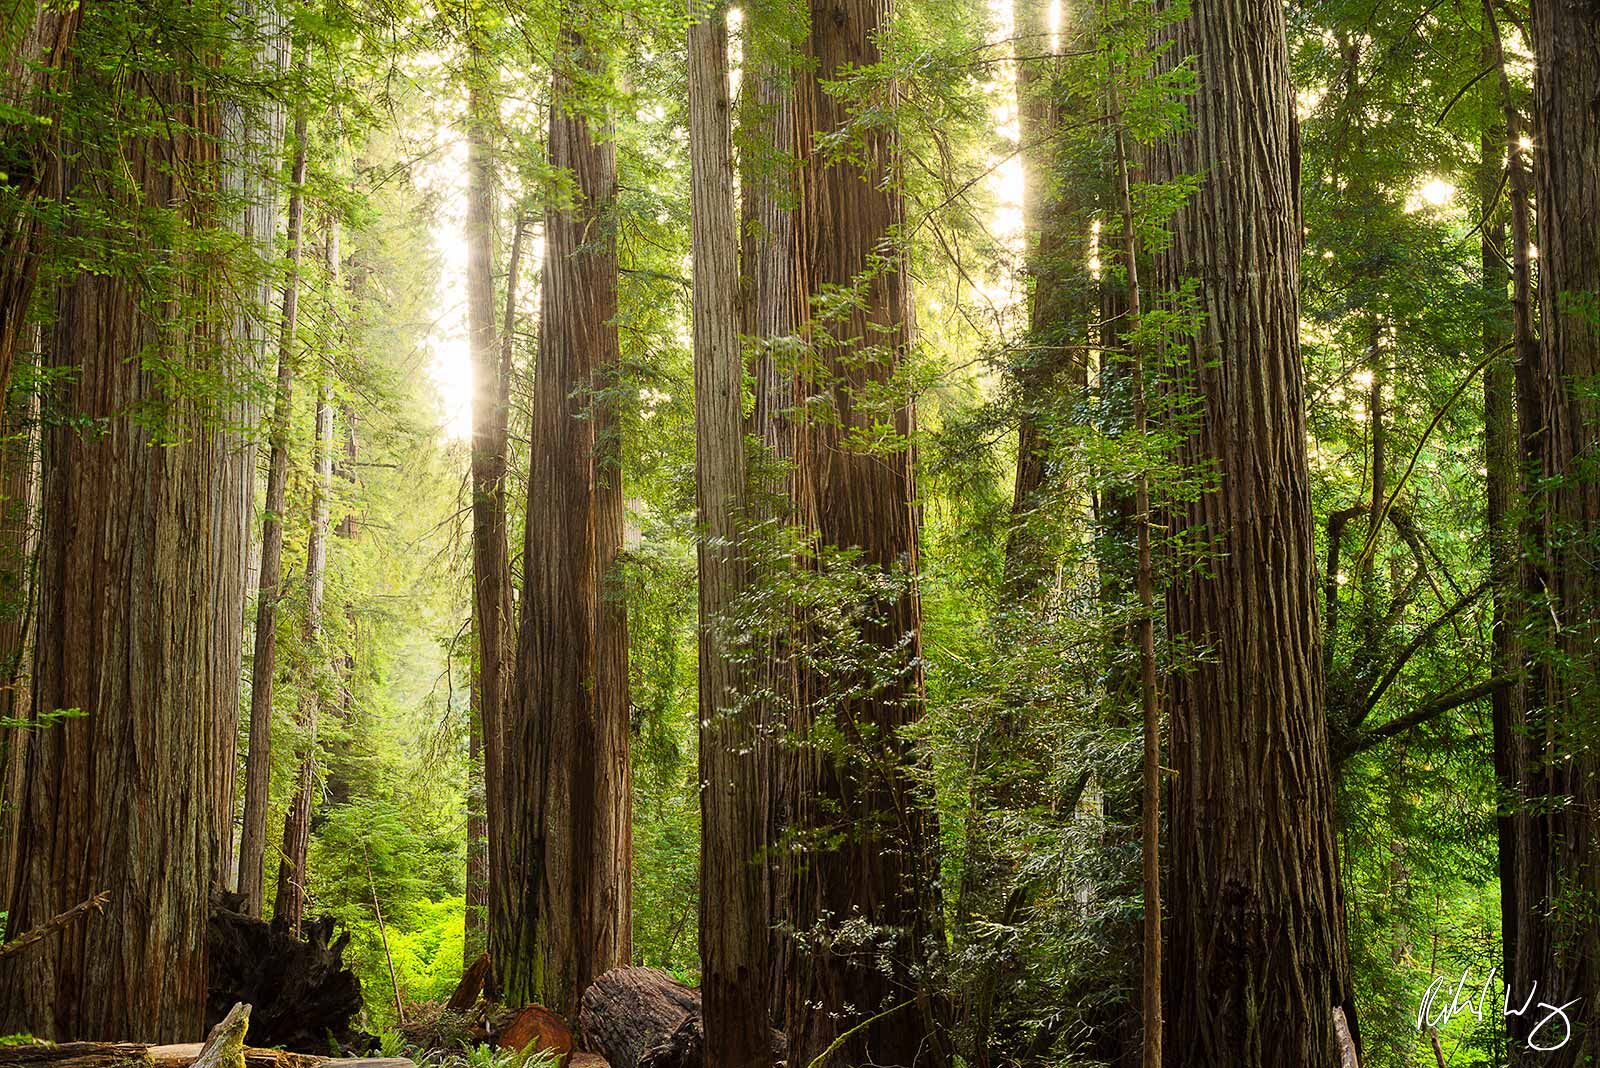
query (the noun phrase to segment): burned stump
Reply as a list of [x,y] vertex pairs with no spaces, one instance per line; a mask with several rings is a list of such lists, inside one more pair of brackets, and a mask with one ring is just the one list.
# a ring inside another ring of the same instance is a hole
[[207,1026],[223,1019],[235,1002],[253,1006],[246,1040],[250,1045],[326,1055],[337,1049],[361,1053],[371,1050],[376,1040],[352,1024],[363,1008],[360,981],[341,959],[349,937],[347,933],[334,937],[334,919],[325,917],[303,924],[303,938],[296,938],[283,923],[261,921],[237,911],[242,899],[225,893],[214,903],[208,933],[210,968],[207,1011]]

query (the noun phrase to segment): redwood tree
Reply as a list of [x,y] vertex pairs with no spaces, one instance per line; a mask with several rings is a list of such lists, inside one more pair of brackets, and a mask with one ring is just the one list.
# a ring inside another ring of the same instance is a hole
[[[854,127],[848,152],[826,143],[851,121],[848,107],[826,83],[879,60],[878,36],[893,16],[888,2],[845,0],[813,16],[807,43],[808,60],[794,72],[799,169],[795,245],[808,297],[853,291],[854,300],[821,302],[805,332],[812,356],[792,372],[800,377],[796,395],[827,401],[825,415],[811,405],[798,430],[795,465],[796,514],[810,536],[818,569],[836,572],[849,588],[848,635],[826,631],[820,618],[802,618],[798,650],[801,672],[783,781],[792,822],[785,922],[795,931],[783,1017],[791,1060],[805,1065],[830,1047],[841,1062],[904,1065],[940,1056],[932,1006],[925,997],[906,996],[912,971],[933,942],[938,921],[937,835],[903,729],[921,715],[920,611],[914,583],[918,554],[911,439],[916,419],[902,371],[911,329],[909,282],[898,233],[905,207],[895,183],[897,141],[892,127],[881,123]],[[870,951],[840,928],[858,919],[872,929]],[[862,656],[834,656],[842,637]]]
[[[212,329],[222,273],[206,243],[183,241],[183,229],[217,225],[219,119],[203,88],[178,74],[96,63],[77,70],[110,99],[131,102],[146,94],[168,121],[124,126],[116,113],[62,132],[73,139],[61,179],[79,203],[103,205],[71,222],[69,239],[136,241],[138,253],[63,281],[45,348],[45,365],[67,372],[44,437],[39,619],[35,668],[37,707],[84,712],[36,736],[29,756],[16,884],[9,900],[8,931],[18,933],[104,890],[112,895],[107,910],[6,961],[0,979],[0,1029],[57,1038],[187,1041],[202,1033],[206,986],[205,930],[216,855],[217,764],[231,752],[231,741],[217,736],[238,677],[224,634],[241,608],[219,568],[243,498],[235,437],[222,425],[214,399],[194,392],[185,374],[232,376],[229,351]],[[89,7],[78,39],[122,55],[128,22],[101,18]],[[205,41],[183,42],[203,54]]]
[[767,843],[759,706],[752,698],[753,666],[732,648],[732,626],[753,577],[747,524],[752,520],[744,430],[744,372],[738,326],[738,245],[728,79],[726,9],[720,3],[697,12],[691,0],[687,43],[692,213],[697,494],[699,526],[699,676],[701,848],[699,917],[704,1031],[708,1061],[731,1068],[772,1064],[769,1035],[769,906],[763,868]]
[[[300,359],[298,329],[301,266],[304,234],[304,191],[308,154],[308,123],[304,106],[295,109],[287,218],[288,265],[282,291],[274,397],[269,426],[269,459],[258,584],[251,682],[251,706],[237,887],[248,915],[260,916],[265,902],[263,870],[270,784],[273,698],[277,664],[277,622],[282,594],[284,531],[294,381]],[[304,71],[303,46],[299,66]]]
[[491,879],[490,946],[503,996],[512,1004],[534,1000],[573,1019],[583,991],[598,974],[628,961],[631,953],[631,849],[627,624],[620,582],[623,512],[618,424],[608,392],[619,365],[616,240],[611,213],[617,190],[615,151],[608,131],[593,122],[606,81],[606,28],[592,9],[581,9],[562,26],[554,68],[547,153],[551,166],[571,173],[571,184],[546,210],[539,347],[537,357],[515,701],[507,717],[501,787],[490,794],[506,840],[496,851]]
[[1192,279],[1202,315],[1175,376],[1181,399],[1192,411],[1176,461],[1217,481],[1213,489],[1174,509],[1172,535],[1204,553],[1197,566],[1178,568],[1168,592],[1169,629],[1174,648],[1194,651],[1170,682],[1170,831],[1166,976],[1166,1061],[1175,1068],[1197,1065],[1330,1067],[1337,1064],[1333,1009],[1351,1010],[1350,979],[1332,809],[1298,332],[1300,232],[1296,140],[1282,5],[1275,0],[1197,0],[1191,16],[1172,27],[1172,57],[1194,55],[1199,84],[1190,101],[1190,126],[1156,152],[1159,176],[1198,175],[1203,185],[1172,221],[1172,245],[1158,264],[1158,281],[1169,291]]
[[1532,543],[1523,581],[1531,634],[1522,771],[1525,812],[1518,824],[1527,838],[1516,850],[1516,886],[1520,912],[1510,985],[1514,1000],[1538,983],[1538,1000],[1564,1006],[1573,1023],[1570,1041],[1552,1050],[1565,1036],[1557,1022],[1530,1036],[1539,1011],[1512,1019],[1513,1063],[1561,1068],[1591,1063],[1600,1053],[1600,918],[1600,676],[1596,669],[1600,630],[1600,574],[1593,565],[1600,536],[1600,478],[1594,460],[1600,441],[1600,236],[1600,135],[1593,109],[1600,92],[1600,7],[1577,0],[1534,0],[1531,13],[1535,66],[1533,122],[1538,228],[1540,338],[1521,371],[1519,425],[1530,474]]

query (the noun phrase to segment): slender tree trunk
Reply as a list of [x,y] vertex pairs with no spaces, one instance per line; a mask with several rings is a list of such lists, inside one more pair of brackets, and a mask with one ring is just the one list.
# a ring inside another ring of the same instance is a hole
[[[784,774],[799,846],[786,918],[800,934],[793,949],[784,1024],[792,1062],[807,1064],[837,1042],[830,1055],[842,1063],[939,1064],[945,1060],[927,989],[909,978],[941,936],[936,824],[902,729],[921,715],[920,611],[915,585],[918,557],[914,470],[910,444],[870,450],[852,437],[869,426],[889,426],[908,443],[916,424],[907,386],[897,380],[911,331],[908,276],[895,234],[905,215],[896,185],[895,132],[883,126],[856,131],[866,144],[848,159],[838,158],[820,142],[847,122],[846,108],[823,85],[853,66],[878,61],[877,36],[893,15],[880,0],[844,0],[811,20],[808,64],[795,72],[801,189],[797,237],[809,293],[854,286],[858,301],[809,324],[816,369],[801,369],[801,390],[831,402],[829,417],[808,419],[799,432],[796,466],[798,514],[813,518],[818,567],[831,569],[840,550],[859,553],[857,565],[884,574],[887,590],[864,594],[854,626],[866,664],[838,662],[818,619],[807,619],[802,634],[800,699],[794,711],[794,741]],[[839,923],[855,915],[879,929],[870,962],[835,937]]]
[[[183,1042],[201,1034],[206,1000],[205,932],[214,870],[215,765],[228,751],[216,732],[238,665],[218,653],[224,620],[241,606],[219,602],[217,500],[241,497],[232,452],[239,444],[187,395],[172,392],[173,368],[199,375],[231,375],[201,315],[178,328],[149,311],[150,288],[170,284],[168,308],[190,312],[216,305],[221,264],[211,262],[205,244],[162,247],[156,231],[137,233],[147,245],[121,272],[81,272],[61,285],[45,360],[64,384],[43,442],[40,616],[35,666],[37,708],[85,712],[35,736],[29,757],[18,878],[9,904],[8,931],[16,935],[104,890],[111,896],[104,915],[78,923],[0,964],[0,1029],[56,1038]],[[172,122],[124,139],[116,166],[125,183],[93,192],[108,161],[94,148],[73,151],[65,188],[123,199],[126,213],[169,210],[186,225],[211,226],[219,185],[217,114],[192,85],[173,75],[134,69],[125,72],[83,71],[111,101],[147,94]],[[121,34],[127,23],[103,19],[91,5],[81,33]],[[143,268],[153,261],[179,269],[152,279]]]
[[[1070,423],[1086,387],[1091,288],[1086,284],[1088,219],[1083,191],[1088,184],[1064,177],[1058,141],[1063,120],[1062,87],[1057,84],[1047,0],[1013,0],[1019,151],[1023,174],[1023,213],[1028,273],[1032,282],[1026,347],[1013,368],[1019,405],[1017,462],[1009,528],[1006,535],[1002,595],[1007,604],[1034,597],[1054,586],[1057,556],[1039,515],[1053,516],[1049,467],[1053,427]],[[1075,0],[1061,5],[1069,33],[1082,22]]]
[[[288,269],[283,288],[275,394],[270,426],[270,449],[252,662],[251,705],[245,789],[237,887],[247,914],[259,917],[265,905],[264,865],[271,764],[273,694],[276,679],[277,621],[281,598],[283,544],[294,380],[299,361],[298,320],[300,273],[304,236],[304,187],[307,163],[307,116],[302,106],[294,116],[290,193],[287,210]],[[303,54],[296,61],[303,68],[305,61]]]
[[1600,7],[1584,0],[1535,0],[1531,10],[1535,73],[1533,146],[1536,158],[1540,337],[1526,376],[1525,405],[1519,413],[1523,447],[1533,480],[1531,556],[1525,578],[1531,628],[1524,772],[1528,804],[1528,848],[1518,850],[1517,895],[1526,920],[1519,934],[1512,988],[1519,993],[1539,982],[1540,1000],[1566,1007],[1572,1021],[1571,1041],[1547,1053],[1562,1037],[1557,1023],[1531,1035],[1532,1013],[1513,1026],[1512,1064],[1563,1067],[1591,1064],[1600,1054],[1600,913],[1600,679],[1595,652],[1600,636],[1600,578],[1594,562],[1600,547],[1600,482],[1593,460],[1600,448],[1600,302],[1600,129],[1593,110],[1600,95]]
[[616,249],[610,213],[617,193],[615,151],[607,130],[595,130],[575,99],[581,85],[604,76],[603,34],[592,12],[580,11],[562,27],[553,81],[548,151],[551,165],[572,173],[572,201],[553,205],[546,215],[541,324],[537,363],[516,688],[518,707],[507,717],[502,787],[489,796],[504,805],[505,849],[493,878],[489,937],[504,996],[513,1003],[534,1000],[571,1019],[589,982],[631,956],[631,848],[627,634],[620,565],[623,507],[617,420],[605,391],[618,369]]
[[[300,680],[297,717],[301,740],[296,786],[286,814],[273,918],[287,924],[297,937],[303,920],[306,897],[307,866],[316,765],[316,740],[321,702],[322,676],[327,663],[321,647],[333,458],[332,370],[323,369],[319,374],[313,445],[313,476],[307,544],[305,640],[307,665]],[[325,264],[331,293],[336,293],[340,285],[340,224],[331,217],[326,220]]]
[[743,425],[744,372],[739,335],[738,254],[725,5],[715,1],[707,7],[690,0],[687,39],[693,262],[697,498],[699,521],[699,679],[701,842],[699,921],[706,1061],[731,1068],[770,1066],[773,1059],[768,1028],[770,920],[763,867],[767,828],[763,794],[759,707],[749,700],[752,666],[733,645],[741,598],[750,591],[748,474]]
[[1355,1026],[1332,806],[1298,336],[1299,231],[1297,150],[1282,6],[1273,0],[1200,0],[1190,17],[1173,27],[1171,59],[1196,54],[1200,88],[1190,100],[1190,127],[1156,151],[1157,176],[1198,175],[1205,184],[1172,221],[1172,245],[1157,267],[1163,289],[1194,279],[1203,315],[1175,387],[1195,407],[1176,459],[1186,470],[1211,474],[1219,485],[1174,511],[1175,538],[1207,547],[1205,567],[1179,567],[1168,594],[1168,623],[1174,646],[1204,653],[1171,677],[1169,940],[1165,974],[1168,1065],[1331,1068],[1339,1063],[1332,1010],[1340,1006]]
[[[485,951],[487,940],[487,911],[489,896],[489,850],[485,806],[486,786],[484,768],[481,682],[481,674],[474,671],[470,688],[467,817],[467,841],[463,954],[463,965],[470,966]],[[475,633],[477,624],[475,614],[472,624]]]
[[[471,476],[476,657],[473,687],[486,798],[500,792],[504,726],[510,693],[513,607],[505,491],[508,439],[507,372],[496,337],[493,244],[495,218],[494,129],[496,100],[487,82],[490,77],[474,43],[469,50],[471,63],[468,110],[468,207],[466,225],[469,331],[474,380]],[[491,854],[502,849],[504,828],[498,818],[512,799],[486,805],[484,826],[479,829]],[[517,262],[521,258],[521,226],[514,237],[507,292],[507,314],[514,310]],[[477,907],[487,903],[491,883],[506,864],[504,858],[488,863],[483,887],[475,887],[482,898]]]
[[[1134,521],[1136,525],[1136,585],[1138,616],[1135,625],[1139,653],[1142,732],[1143,737],[1142,798],[1143,971],[1141,980],[1142,1068],[1161,1068],[1163,1059],[1161,864],[1160,860],[1161,724],[1155,640],[1155,605],[1151,538],[1152,518],[1148,470],[1141,464],[1134,487]],[[1121,202],[1122,241],[1127,285],[1127,331],[1132,348],[1129,372],[1133,438],[1145,442],[1148,432],[1144,357],[1138,335],[1142,315],[1138,249],[1130,184],[1130,165],[1120,104],[1113,92],[1118,196]]]
[[[1503,953],[1501,975],[1514,976],[1515,946],[1520,910],[1517,899],[1515,853],[1518,840],[1524,836],[1518,804],[1521,761],[1523,699],[1521,676],[1521,612],[1518,585],[1519,534],[1515,524],[1516,504],[1520,496],[1520,466],[1516,425],[1515,339],[1508,301],[1511,273],[1508,258],[1506,213],[1501,198],[1503,159],[1507,153],[1506,128],[1502,117],[1483,132],[1477,185],[1483,222],[1480,246],[1482,280],[1489,312],[1483,321],[1483,347],[1486,355],[1511,350],[1489,362],[1483,376],[1484,417],[1485,521],[1489,542],[1492,619],[1493,676],[1513,680],[1496,687],[1491,696],[1494,761],[1498,791],[1497,834]],[[1496,114],[1499,85],[1496,81],[1486,88],[1486,114]],[[1498,43],[1485,41],[1484,66],[1499,65]]]
[[0,901],[10,901],[16,867],[16,855],[23,804],[24,775],[30,730],[22,725],[32,721],[32,664],[36,593],[37,518],[39,489],[38,450],[39,423],[36,391],[12,391],[0,439],[0,720],[9,720],[14,726],[0,729],[0,822]]
[[[237,500],[218,499],[218,523],[228,536],[219,543],[218,577],[225,585],[218,600],[239,602],[242,609],[225,620],[223,657],[242,664],[246,597],[254,549],[251,526],[255,507],[256,430],[261,416],[254,392],[271,339],[266,315],[275,297],[272,277],[264,268],[234,318],[233,342],[238,353],[237,369],[231,380],[233,419],[249,433],[231,458],[239,471],[229,474],[229,483],[240,488]],[[222,118],[225,189],[241,203],[234,227],[266,265],[276,259],[278,208],[276,185],[265,176],[283,149],[284,108],[275,101],[261,100],[251,109],[242,98],[222,101]],[[227,749],[227,758],[218,762],[217,856],[219,886],[237,887],[237,864],[234,847],[236,753],[239,715],[238,676],[235,672],[234,697],[218,702],[223,718],[216,728]],[[288,39],[278,6],[268,0],[243,0],[237,7],[237,24],[244,39],[258,42],[254,66],[261,77],[270,78],[282,72],[287,62]]]

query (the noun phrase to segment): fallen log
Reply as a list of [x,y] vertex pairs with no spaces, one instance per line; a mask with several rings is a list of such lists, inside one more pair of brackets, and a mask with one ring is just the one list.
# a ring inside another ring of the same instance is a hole
[[584,1046],[603,1055],[613,1068],[643,1068],[642,1057],[654,1047],[668,1041],[688,1017],[700,1015],[700,992],[673,980],[667,973],[652,968],[627,967],[610,970],[594,981],[582,997],[579,1024]]
[[[329,1058],[275,1049],[246,1046],[244,1050],[244,1068],[316,1068],[329,1060]],[[142,1060],[148,1062],[152,1068],[188,1068],[196,1062],[202,1048],[202,1043],[189,1043],[152,1046],[147,1049]]]
[[376,1040],[353,1025],[363,1007],[360,981],[342,960],[349,933],[334,936],[334,919],[325,917],[303,923],[304,938],[296,938],[285,924],[258,920],[239,911],[242,898],[224,893],[214,902],[208,932],[210,969],[207,1010],[208,1023],[222,1019],[233,1004],[242,1002],[253,1006],[246,1040],[255,1047],[281,1047],[295,1052],[325,1054],[336,1048],[357,1054],[373,1050]]

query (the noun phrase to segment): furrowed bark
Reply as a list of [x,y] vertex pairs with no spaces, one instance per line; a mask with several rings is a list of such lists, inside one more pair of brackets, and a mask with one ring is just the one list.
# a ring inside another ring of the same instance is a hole
[[[818,142],[847,122],[846,108],[823,85],[855,66],[878,61],[877,34],[892,19],[891,5],[874,0],[848,0],[813,15],[808,48],[811,62],[794,73],[799,167],[797,238],[808,295],[851,287],[858,302],[827,316],[814,316],[807,330],[813,369],[801,368],[800,395],[825,397],[833,409],[827,417],[808,416],[796,440],[796,514],[811,519],[817,566],[829,569],[838,550],[859,552],[858,566],[898,578],[860,607],[859,638],[874,662],[866,668],[832,664],[816,620],[804,620],[800,647],[801,676],[784,781],[799,850],[784,862],[793,865],[785,917],[800,934],[792,948],[784,1018],[792,1062],[807,1064],[827,1050],[843,1063],[943,1064],[942,1038],[927,994],[906,996],[909,975],[940,937],[936,822],[913,767],[917,757],[901,730],[921,715],[920,609],[916,589],[918,519],[910,438],[915,427],[914,404],[897,381],[911,333],[909,282],[896,232],[904,219],[904,203],[895,185],[896,137],[884,125],[854,131],[863,141],[852,160],[837,158]],[[840,919],[858,915],[871,925],[885,966],[867,966],[850,946],[831,944]],[[899,439],[885,447],[866,447],[853,437],[870,426],[892,432]]]
[[[151,313],[149,286],[169,285],[168,308],[216,307],[220,266],[207,251],[164,249],[151,231],[133,230],[145,254],[111,272],[81,272],[60,287],[44,363],[63,372],[61,394],[50,401],[73,418],[51,419],[43,443],[40,613],[35,665],[37,708],[84,711],[34,737],[28,764],[17,879],[9,904],[8,930],[20,933],[104,889],[112,893],[104,917],[87,917],[0,967],[0,1029],[54,1038],[176,1040],[201,1033],[206,995],[205,933],[215,858],[216,766],[230,748],[216,733],[239,666],[221,657],[223,617],[239,611],[238,603],[221,603],[219,500],[241,500],[234,435],[217,423],[215,406],[162,367],[226,376],[225,348],[193,321],[166,322]],[[216,226],[220,168],[217,111],[192,84],[135,66],[125,71],[83,70],[77,75],[104,80],[108,100],[147,94],[170,121],[123,137],[117,153],[120,182],[103,188],[107,153],[95,145],[76,146],[63,184],[77,195],[105,197],[121,213],[170,212],[179,226]],[[82,33],[117,34],[125,30],[89,6]],[[152,282],[143,267],[158,259],[179,269]],[[144,351],[161,360],[129,358]]]
[[585,82],[604,76],[606,59],[597,44],[607,29],[592,12],[579,11],[563,27],[553,80],[548,152],[551,165],[572,173],[573,199],[547,211],[525,549],[525,588],[521,603],[515,709],[507,715],[503,790],[506,849],[491,890],[490,948],[506,1001],[539,1003],[570,1019],[594,976],[628,961],[631,944],[631,849],[627,634],[620,568],[623,511],[618,430],[607,389],[618,368],[616,243],[610,213],[616,194],[615,150],[605,129],[597,130],[573,101]]
[[1565,1068],[1591,1063],[1600,1053],[1600,934],[1600,680],[1594,652],[1600,637],[1600,574],[1593,565],[1600,540],[1600,479],[1594,465],[1600,436],[1600,227],[1600,130],[1593,113],[1600,91],[1600,8],[1580,0],[1534,0],[1531,11],[1535,68],[1533,142],[1537,186],[1540,338],[1530,356],[1519,419],[1525,461],[1531,469],[1531,548],[1524,574],[1530,637],[1523,775],[1527,801],[1527,844],[1518,850],[1517,893],[1523,914],[1510,986],[1523,991],[1537,981],[1542,999],[1556,1005],[1582,998],[1566,1008],[1573,1026],[1569,1042],[1548,1051],[1561,1036],[1551,1026],[1535,1038],[1533,1013],[1514,1020],[1511,1063]]
[[697,496],[699,531],[699,698],[702,837],[699,912],[705,1054],[710,1063],[741,1068],[772,1064],[768,1025],[770,921],[763,867],[767,828],[763,796],[759,710],[749,699],[752,669],[730,646],[732,622],[751,586],[752,570],[745,524],[752,518],[743,422],[744,372],[738,328],[738,243],[727,54],[726,6],[717,1],[708,6],[690,1],[687,40],[692,217]]
[[1204,184],[1172,221],[1172,246],[1157,262],[1158,283],[1166,290],[1194,280],[1203,317],[1173,388],[1198,405],[1174,459],[1186,469],[1214,474],[1218,487],[1173,510],[1174,536],[1205,547],[1205,567],[1180,567],[1168,592],[1168,624],[1174,645],[1206,652],[1170,678],[1170,813],[1165,1055],[1172,1068],[1203,1064],[1258,1068],[1287,1064],[1331,1068],[1339,1062],[1332,1010],[1341,1007],[1356,1034],[1333,818],[1298,336],[1299,229],[1297,152],[1283,10],[1274,0],[1199,0],[1191,16],[1169,30],[1169,62],[1195,54],[1200,87],[1190,100],[1190,128],[1155,149],[1155,176],[1198,175]]

